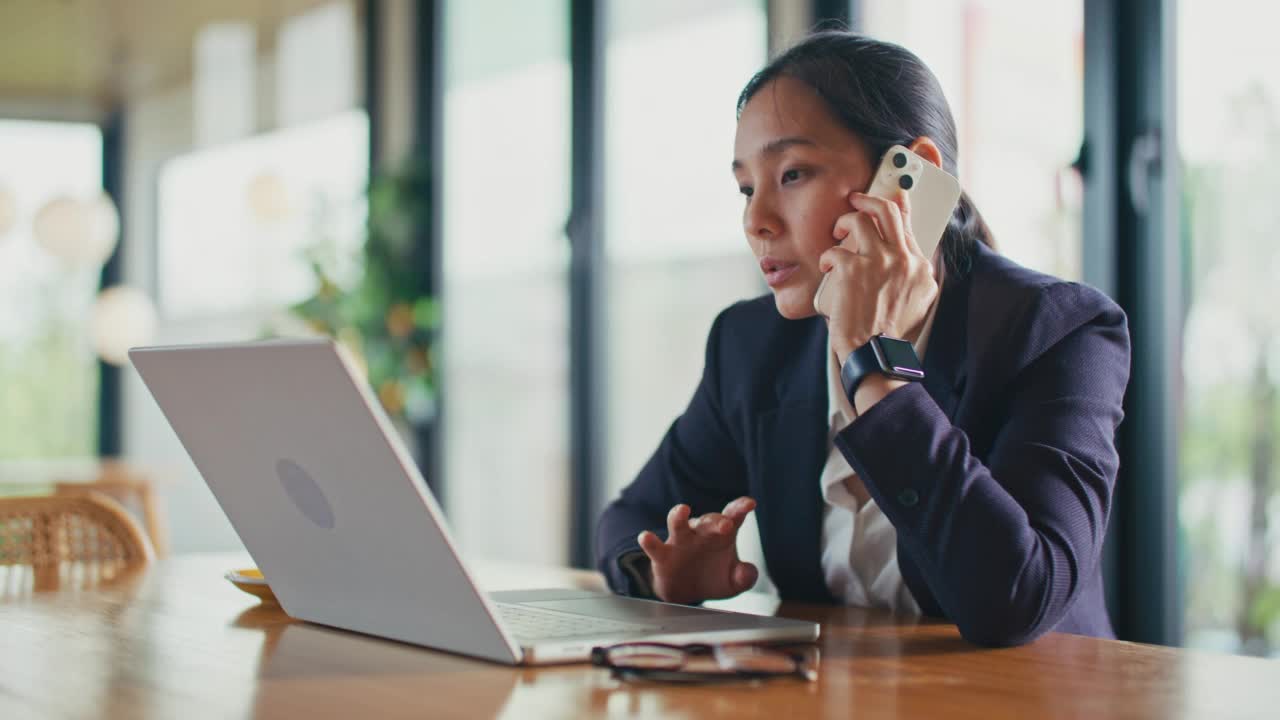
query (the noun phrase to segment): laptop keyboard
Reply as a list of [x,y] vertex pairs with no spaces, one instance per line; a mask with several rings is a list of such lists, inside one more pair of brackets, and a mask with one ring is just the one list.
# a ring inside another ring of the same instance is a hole
[[575,614],[565,613],[513,604],[495,603],[502,617],[503,623],[512,634],[523,639],[545,639],[583,635],[607,635],[638,632],[649,632],[658,630],[660,626],[640,624]]

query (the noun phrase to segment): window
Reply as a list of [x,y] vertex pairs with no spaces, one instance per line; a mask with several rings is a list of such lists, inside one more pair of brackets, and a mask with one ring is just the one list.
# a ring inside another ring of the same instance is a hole
[[314,293],[316,280],[308,262],[309,253],[322,249],[327,257],[354,258],[359,252],[365,216],[363,193],[368,182],[368,122],[364,110],[350,110],[321,121],[220,145],[178,157],[163,166],[158,182],[158,256],[159,304],[166,318],[190,321],[244,314],[266,317]]
[[1067,279],[1080,280],[1082,260],[1080,229],[1080,182],[1068,169],[1080,149],[1083,130],[1083,2],[1029,3],[1018,0],[868,0],[859,4],[863,30],[879,39],[900,43],[921,57],[940,80],[958,126],[960,181],[992,229],[999,251],[1023,265]]
[[[136,60],[153,69],[122,98],[126,251],[123,260],[123,282],[146,290],[156,299],[159,316],[156,344],[238,341],[300,330],[303,322],[286,311],[289,305],[308,297],[318,284],[308,263],[317,253],[333,263],[326,270],[354,272],[364,235],[369,158],[368,118],[359,104],[359,47],[364,32],[361,3],[343,0],[292,8],[247,6],[234,14],[212,3],[157,6]],[[176,553],[240,548],[239,540],[137,374],[127,369],[123,374],[124,454],[169,478],[162,491],[172,519],[172,548]],[[163,26],[173,42],[154,44],[150,35]]]
[[[606,321],[602,330],[605,345],[606,449],[605,499],[610,499],[635,478],[676,416],[683,412],[701,375],[708,331],[715,316],[734,302],[767,292],[741,226],[742,200],[729,169],[736,126],[736,100],[744,84],[766,62],[766,6],[757,0],[670,0],[642,3],[615,0],[608,4],[605,98]],[[743,557],[760,564],[762,587],[768,587],[753,515],[738,536]]]
[[464,552],[525,562],[564,563],[568,558],[565,540],[569,513],[568,243],[564,231],[570,201],[570,70],[567,45],[568,9],[564,0],[511,3],[498,0],[445,5],[444,174],[442,392],[445,422],[443,441],[446,503],[453,532]]
[[89,317],[99,281],[100,265],[73,267],[44,249],[33,235],[32,224],[38,210],[59,196],[86,198],[102,193],[102,137],[98,127],[88,124],[0,121],[0,232],[0,385],[5,399],[0,404],[0,459],[27,459],[93,455],[96,451],[98,367],[90,346]]
[[1189,645],[1260,655],[1275,654],[1280,646],[1280,342],[1280,296],[1275,279],[1280,272],[1280,209],[1272,197],[1280,182],[1280,81],[1272,70],[1280,59],[1271,28],[1280,17],[1277,11],[1242,0],[1186,0],[1178,4],[1177,119],[1179,149],[1183,166],[1183,261],[1186,310],[1182,348],[1183,396],[1180,411],[1180,469],[1179,508],[1187,591],[1186,640]]
[[610,4],[607,54],[606,115],[607,321],[603,329],[607,345],[607,495],[612,496],[634,478],[676,416],[685,409],[701,374],[707,335],[715,315],[734,302],[767,292],[745,240],[741,224],[742,202],[729,169],[736,126],[735,109],[739,91],[766,60],[766,22],[764,4],[753,0],[631,3],[618,0]]

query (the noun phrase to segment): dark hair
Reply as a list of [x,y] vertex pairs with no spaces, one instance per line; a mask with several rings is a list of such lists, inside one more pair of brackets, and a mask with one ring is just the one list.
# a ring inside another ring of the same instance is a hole
[[[769,82],[784,74],[811,87],[824,101],[838,121],[865,142],[876,160],[893,144],[910,145],[918,136],[928,136],[940,150],[944,171],[957,175],[958,147],[954,118],[936,77],[918,57],[901,46],[848,31],[824,30],[810,35],[774,59],[750,79],[738,98],[737,109],[739,116],[747,102]],[[967,272],[975,243],[980,242],[995,249],[991,232],[967,193],[963,193],[940,242],[947,273],[960,275]]]

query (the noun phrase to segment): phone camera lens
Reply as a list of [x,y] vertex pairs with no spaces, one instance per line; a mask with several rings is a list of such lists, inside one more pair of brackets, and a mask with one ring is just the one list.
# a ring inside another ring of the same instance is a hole
[[907,162],[907,156],[903,153],[900,152],[895,154],[893,158],[893,162],[894,166],[898,168],[902,168],[906,166]]
[[899,178],[899,184],[902,189],[906,190],[910,190],[914,183],[913,178],[909,175],[904,175]]

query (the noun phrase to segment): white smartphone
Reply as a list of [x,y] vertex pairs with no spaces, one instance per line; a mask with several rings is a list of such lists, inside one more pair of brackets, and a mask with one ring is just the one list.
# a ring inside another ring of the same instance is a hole
[[[931,162],[920,157],[905,146],[894,145],[885,152],[867,191],[869,195],[890,199],[898,188],[904,189],[909,193],[910,222],[912,234],[924,255],[932,258],[959,200],[961,189],[958,180]],[[827,278],[825,275],[814,296],[814,307],[820,314],[824,314],[819,306],[819,300]]]
[[961,192],[958,180],[931,162],[922,158],[904,146],[894,145],[886,151],[866,194],[889,199],[899,187],[908,191],[912,234],[926,258],[932,258],[958,202]]

